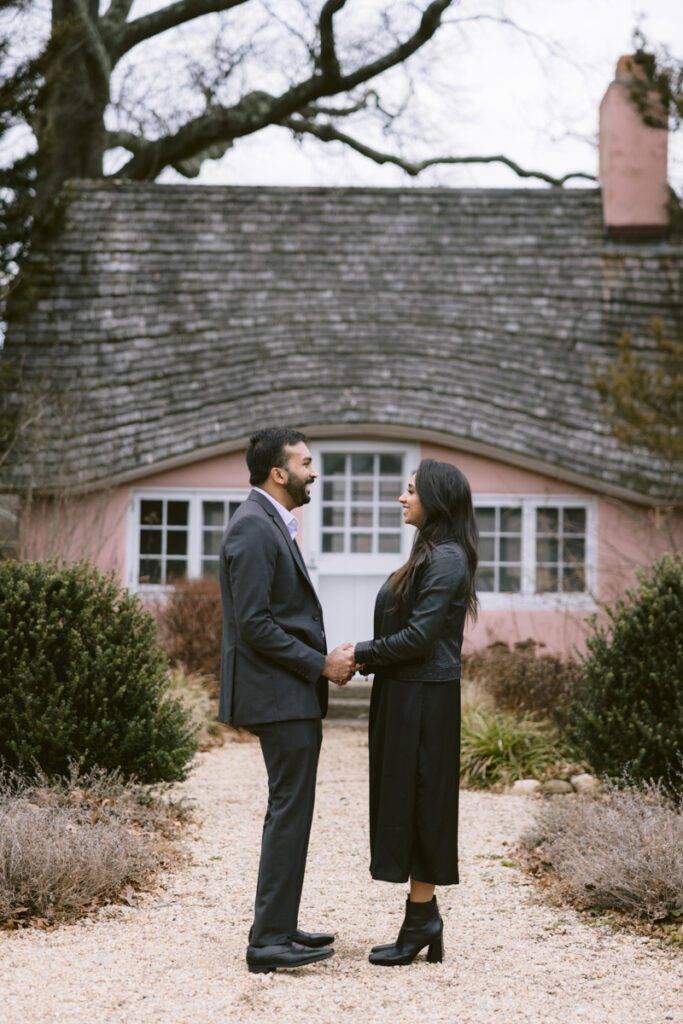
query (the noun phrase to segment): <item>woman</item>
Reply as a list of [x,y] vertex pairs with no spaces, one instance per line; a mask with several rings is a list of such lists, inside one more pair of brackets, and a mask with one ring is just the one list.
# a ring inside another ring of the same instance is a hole
[[474,586],[478,538],[469,484],[463,474],[452,464],[424,459],[400,498],[405,522],[418,528],[409,559],[380,589],[375,606],[375,639],[355,645],[355,656],[363,674],[374,673],[369,726],[371,875],[376,879],[398,883],[411,882],[404,920],[395,943],[373,947],[370,962],[386,966],[410,963],[425,946],[430,963],[443,959],[443,924],[434,894],[436,886],[458,883],[457,841],[460,737],[460,652],[466,615],[476,618],[477,600]]

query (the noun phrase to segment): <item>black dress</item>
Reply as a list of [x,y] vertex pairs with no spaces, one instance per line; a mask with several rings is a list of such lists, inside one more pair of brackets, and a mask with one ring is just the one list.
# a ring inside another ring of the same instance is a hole
[[453,541],[435,547],[428,565],[422,572],[404,611],[397,610],[388,580],[379,591],[375,605],[375,639],[356,645],[356,658],[368,672],[374,672],[369,724],[371,874],[374,879],[403,883],[410,879],[444,886],[458,883],[458,814],[460,730],[460,652],[467,609],[469,576],[465,552]]

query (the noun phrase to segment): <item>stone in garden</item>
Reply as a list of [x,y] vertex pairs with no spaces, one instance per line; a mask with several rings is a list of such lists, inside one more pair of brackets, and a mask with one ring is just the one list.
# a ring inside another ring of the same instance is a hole
[[521,779],[515,781],[512,785],[510,792],[514,795],[529,795],[537,792],[541,790],[541,783],[534,779]]
[[594,776],[587,773],[583,773],[571,777],[570,781],[576,792],[583,793],[597,792],[600,788],[600,781]]
[[544,794],[557,795],[574,793],[574,790],[572,784],[566,781],[557,779],[552,779],[543,784],[542,791]]

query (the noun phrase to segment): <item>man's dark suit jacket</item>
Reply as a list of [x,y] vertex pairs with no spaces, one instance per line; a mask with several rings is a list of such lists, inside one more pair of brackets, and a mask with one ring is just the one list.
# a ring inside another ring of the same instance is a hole
[[300,552],[277,509],[262,495],[253,491],[233,516],[223,537],[219,569],[223,607],[223,626],[221,656],[220,720],[234,726],[323,717],[327,712],[328,681],[321,677],[326,650],[322,610]]

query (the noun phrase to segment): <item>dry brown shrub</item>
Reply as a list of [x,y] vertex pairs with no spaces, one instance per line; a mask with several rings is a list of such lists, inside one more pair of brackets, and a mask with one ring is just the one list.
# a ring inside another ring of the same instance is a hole
[[123,895],[129,900],[136,890],[148,884],[157,868],[174,857],[170,840],[178,837],[179,823],[189,817],[186,804],[170,802],[163,792],[122,781],[120,775],[95,769],[83,775],[73,766],[68,777],[48,781],[44,776],[30,780],[18,774],[5,774],[0,781],[0,926],[12,928],[27,924],[47,926],[74,919]]
[[539,874],[552,873],[571,902],[580,907],[617,910],[648,921],[679,919],[683,914],[683,812],[659,786],[650,784],[637,787],[608,785],[598,797],[572,797],[552,800],[542,805],[535,824],[521,839],[530,856],[530,864]]
[[178,669],[171,672],[169,678],[169,692],[180,700],[190,713],[192,722],[198,729],[199,751],[205,751],[217,746],[222,746],[233,731],[216,719],[218,704],[215,680]]
[[216,684],[220,674],[220,657],[222,622],[222,610],[219,581],[212,576],[199,579],[182,580],[175,584],[173,592],[156,612],[159,642],[172,664],[185,670],[214,680]]
[[564,728],[569,700],[581,677],[581,667],[578,662],[539,652],[541,645],[532,640],[525,640],[511,647],[501,642],[493,643],[483,650],[474,652],[463,659],[463,675],[465,679],[474,681],[489,694],[499,709],[519,713],[531,713],[551,720],[560,728]]

